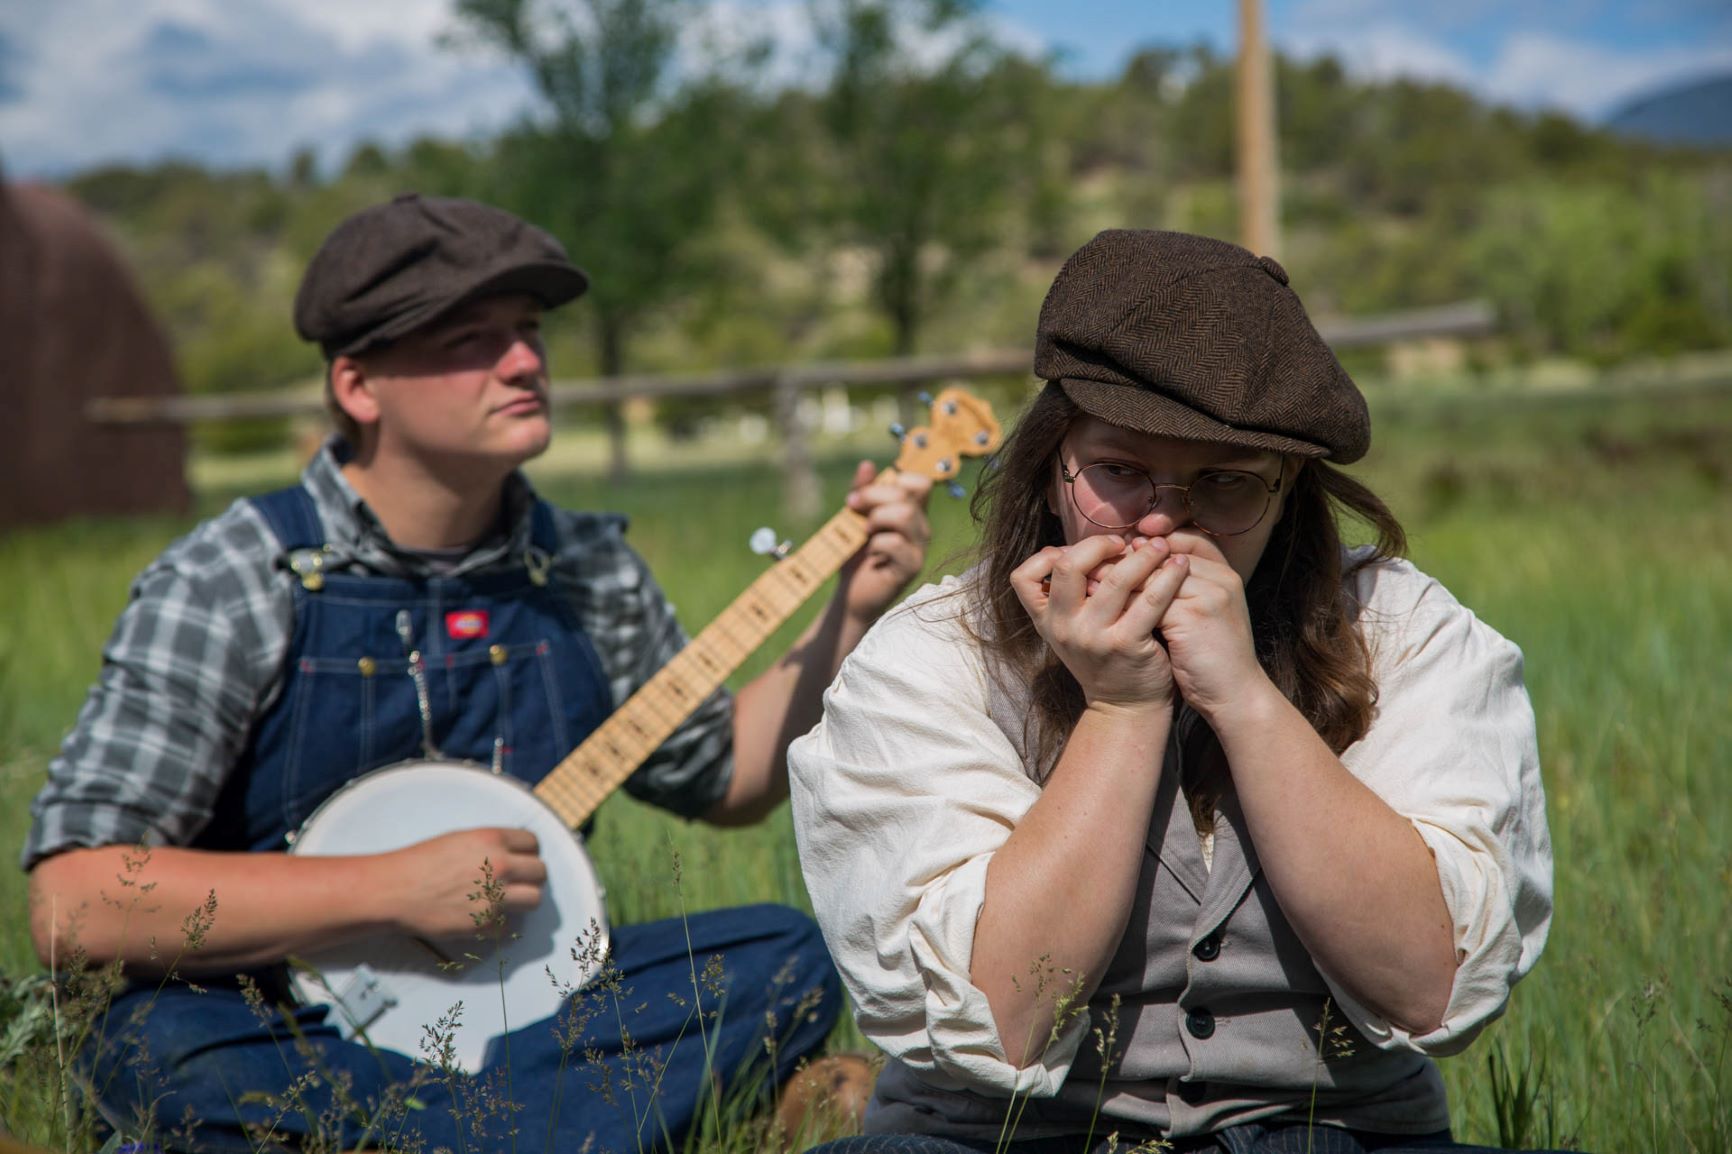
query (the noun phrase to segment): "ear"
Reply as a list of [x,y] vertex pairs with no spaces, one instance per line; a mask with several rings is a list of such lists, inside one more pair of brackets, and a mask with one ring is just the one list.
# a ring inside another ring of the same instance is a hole
[[329,364],[328,373],[332,398],[337,406],[361,428],[376,424],[380,417],[379,405],[365,366],[358,358],[340,355]]

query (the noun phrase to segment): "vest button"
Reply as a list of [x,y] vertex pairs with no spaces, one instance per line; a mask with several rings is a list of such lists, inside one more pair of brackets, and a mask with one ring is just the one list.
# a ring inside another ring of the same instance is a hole
[[1211,1013],[1207,1009],[1198,1008],[1188,1011],[1186,1017],[1186,1027],[1193,1037],[1202,1040],[1211,1037],[1215,1030],[1215,1021]]
[[1208,1091],[1207,1084],[1203,1082],[1180,1082],[1177,1093],[1179,1098],[1188,1105],[1195,1106],[1201,1104],[1207,1096]]
[[1205,962],[1211,962],[1219,956],[1221,945],[1221,936],[1217,933],[1213,933],[1200,940],[1193,948],[1193,955],[1199,960]]

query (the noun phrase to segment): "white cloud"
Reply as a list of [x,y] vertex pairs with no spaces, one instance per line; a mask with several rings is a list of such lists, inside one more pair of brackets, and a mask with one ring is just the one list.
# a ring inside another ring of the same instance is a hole
[[1305,58],[1332,52],[1356,75],[1383,80],[1398,76],[1455,83],[1485,98],[1525,108],[1557,108],[1588,120],[1598,119],[1628,99],[1672,81],[1732,65],[1732,42],[1709,39],[1690,45],[1629,48],[1516,27],[1507,32],[1483,60],[1450,47],[1445,35],[1475,13],[1487,19],[1485,0],[1461,0],[1425,10],[1411,21],[1387,19],[1389,5],[1372,0],[1310,0],[1296,9],[1278,43]]
[[[809,85],[821,83],[828,66],[825,48],[814,25],[809,0],[711,0],[704,18],[688,29],[682,45],[689,60],[702,61],[706,52],[739,51],[756,42],[767,42],[775,51],[767,82],[774,85]],[[965,43],[970,31],[958,25],[935,32],[906,25],[899,30],[900,43],[917,68],[937,66]],[[1002,14],[988,11],[978,27],[1001,46],[1023,55],[1041,56],[1050,50],[1051,44],[1032,29]]]
[[148,161],[173,154],[216,163],[280,164],[300,146],[313,146],[327,160],[339,158],[364,137],[395,143],[424,132],[454,137],[499,126],[527,106],[529,85],[516,70],[499,60],[440,49],[435,38],[449,20],[449,0],[393,0],[371,4],[346,4],[331,0],[150,0],[62,0],[26,14],[7,4],[0,29],[25,55],[16,81],[21,98],[0,107],[0,150],[10,172],[51,174],[103,161]]
[[[1316,26],[1344,30],[1381,24],[1397,19],[1401,8],[1417,13],[1432,31],[1448,30],[1497,19],[1508,11],[1507,0],[1451,0],[1447,3],[1392,4],[1387,0],[1304,0],[1293,9],[1287,23],[1295,27]],[[1548,0],[1548,4],[1553,10],[1573,0]]]
[[[100,162],[149,162],[173,155],[215,164],[282,164],[296,148],[312,146],[327,163],[339,160],[364,138],[391,144],[425,133],[454,137],[496,130],[534,105],[531,85],[520,69],[486,49],[453,50],[441,37],[456,30],[451,0],[0,0],[0,39],[8,44],[10,102],[0,103],[0,157],[12,175],[57,175]],[[756,39],[767,39],[776,50],[766,83],[811,83],[822,74],[821,54],[811,29],[806,0],[718,0],[680,38],[684,65],[700,71],[716,52],[737,52]],[[1026,52],[1046,48],[1037,34],[998,16],[990,26],[1001,41]],[[917,55],[936,56],[950,46],[939,37],[911,43]]]
[[810,84],[820,72],[820,53],[803,0],[715,0],[682,33],[679,49],[684,67],[697,74],[706,71],[717,59],[737,56],[763,43],[772,50],[763,84],[773,87]]
[[311,25],[330,36],[343,51],[352,53],[380,41],[424,48],[432,46],[439,35],[448,30],[452,22],[450,3],[446,0],[365,0],[364,4],[352,0],[294,0],[294,10]]
[[1590,119],[1598,119],[1627,100],[1672,82],[1688,79],[1713,69],[1732,68],[1732,44],[1705,44],[1619,53],[1599,46],[1538,33],[1516,33],[1507,39],[1483,79],[1483,89],[1495,98],[1524,106],[1554,106]]
[[1022,55],[1040,57],[1051,50],[1050,43],[1034,31],[1001,14],[988,13],[979,29],[969,29],[959,24],[935,31],[918,28],[903,28],[901,38],[902,46],[909,54],[917,68],[934,68],[949,59],[964,46],[975,31],[983,31],[1000,46]]
[[1308,30],[1283,38],[1280,46],[1305,58],[1332,53],[1355,75],[1382,80],[1403,77],[1472,85],[1476,79],[1474,65],[1464,56],[1451,50],[1438,39],[1397,24],[1373,23],[1355,28],[1352,32]]

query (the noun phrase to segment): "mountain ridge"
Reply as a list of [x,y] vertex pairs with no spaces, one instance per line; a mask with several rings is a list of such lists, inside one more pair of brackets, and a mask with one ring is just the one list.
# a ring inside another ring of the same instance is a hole
[[1732,146],[1732,70],[1698,76],[1654,90],[1625,102],[1603,121],[1607,129],[1622,136],[1639,138],[1657,143],[1690,146]]

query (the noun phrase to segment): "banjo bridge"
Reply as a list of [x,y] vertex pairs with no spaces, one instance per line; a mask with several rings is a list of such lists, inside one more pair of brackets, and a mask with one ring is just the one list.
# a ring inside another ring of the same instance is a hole
[[347,1027],[346,1035],[351,1035],[364,1031],[384,1014],[397,1006],[398,1002],[387,983],[370,967],[363,963],[356,966],[340,990],[332,992],[332,1000]]

